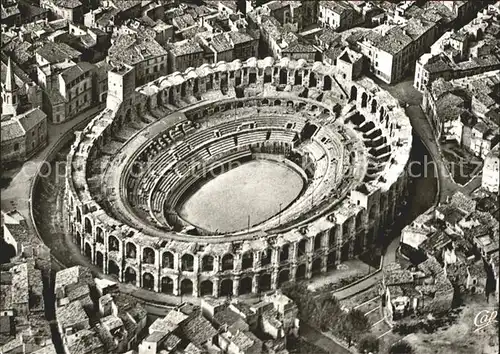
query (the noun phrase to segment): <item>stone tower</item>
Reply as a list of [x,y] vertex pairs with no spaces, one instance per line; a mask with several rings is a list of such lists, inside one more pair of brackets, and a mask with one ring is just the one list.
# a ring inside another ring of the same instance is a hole
[[14,74],[12,68],[11,60],[9,57],[8,61],[6,73],[6,78],[4,83],[2,83],[2,115],[17,115],[18,100],[17,93],[17,88],[15,83]]

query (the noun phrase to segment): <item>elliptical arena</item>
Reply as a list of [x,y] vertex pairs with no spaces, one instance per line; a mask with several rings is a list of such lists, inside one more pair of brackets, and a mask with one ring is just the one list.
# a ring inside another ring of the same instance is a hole
[[[273,290],[288,281],[307,279],[334,269],[339,264],[354,257],[371,246],[394,217],[395,208],[405,192],[412,135],[409,120],[395,99],[369,79],[357,76],[355,66],[332,66],[316,62],[251,58],[245,62],[207,64],[155,80],[136,89],[134,68],[121,67],[109,72],[107,108],[78,133],[67,157],[65,204],[65,223],[80,251],[105,272],[120,280],[150,290],[174,295],[209,296],[236,296]],[[285,166],[302,178],[303,187],[293,201],[263,220],[226,233],[194,225],[179,213],[180,205],[192,195],[206,177],[207,172],[223,171],[230,163],[263,160]]]

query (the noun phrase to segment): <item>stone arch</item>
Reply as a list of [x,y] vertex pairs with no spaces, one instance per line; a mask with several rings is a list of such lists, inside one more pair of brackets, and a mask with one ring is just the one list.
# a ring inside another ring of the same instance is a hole
[[181,85],[181,98],[184,98],[186,95],[186,84],[184,81]]
[[325,75],[327,76],[324,76],[323,85],[323,90],[326,91],[330,91],[332,87],[332,80],[330,76],[329,75]]
[[170,277],[166,276],[162,278],[161,283],[161,292],[167,294],[173,294],[174,286],[174,282]]
[[212,281],[208,280],[205,280],[200,283],[200,296],[209,296],[213,294],[213,285]]
[[322,248],[323,236],[322,234],[317,234],[314,241],[314,250],[316,251]]
[[286,244],[282,246],[280,250],[280,262],[283,262],[288,260],[289,259],[289,255],[290,245],[288,244]]
[[91,259],[92,257],[92,246],[87,242],[85,242],[84,250],[84,254],[87,258]]
[[157,103],[157,107],[161,107],[163,105],[163,101],[162,97],[161,92],[158,92],[156,95]]
[[101,270],[104,269],[104,256],[102,252],[98,251],[96,253],[96,261],[95,263]]
[[131,122],[132,114],[130,107],[126,112],[125,119],[125,121],[126,123]]
[[274,101],[274,106],[281,106],[281,100],[278,99]]
[[306,275],[306,266],[305,264],[301,264],[297,267],[296,274],[296,279],[298,280],[305,279]]
[[361,227],[363,226],[363,213],[361,212],[359,212],[356,216],[355,226],[356,230]]
[[272,81],[272,68],[270,67],[266,67],[264,71],[264,79],[263,77],[264,83],[271,83]]
[[154,290],[154,275],[148,272],[145,272],[142,277],[142,288],[149,290]]
[[196,94],[199,92],[199,78],[195,78],[194,80],[193,89],[193,93]]
[[182,280],[180,286],[180,294],[183,295],[193,295],[193,283],[190,279],[186,278]]
[[320,258],[316,258],[312,263],[312,268],[311,266],[312,273],[313,275],[317,275],[317,274],[321,273],[322,263],[322,259]]
[[214,257],[211,255],[204,255],[202,259],[202,271],[213,271],[214,269]]
[[221,266],[222,271],[233,270],[234,268],[234,256],[231,254],[226,254],[222,257]]
[[329,252],[327,259],[327,270],[333,269],[335,267],[336,259],[336,250]]
[[108,251],[119,251],[119,242],[117,238],[115,236],[111,235],[108,239]]
[[84,223],[85,224],[84,227],[85,233],[92,235],[92,223],[90,219],[86,217],[85,216]]
[[229,296],[233,295],[233,283],[232,279],[223,279],[220,284],[220,295],[223,296]]
[[359,233],[357,234],[356,234],[354,242],[354,255],[358,255],[362,252],[363,248],[363,234]]
[[81,250],[82,240],[82,239],[79,231],[76,232],[75,241],[76,243]]
[[369,218],[370,222],[376,221],[375,220],[377,215],[377,211],[376,204],[373,204],[370,209],[369,216]]
[[143,263],[146,264],[155,264],[155,252],[152,248],[148,247],[145,247],[143,250]]
[[288,82],[288,73],[286,69],[282,68],[279,73],[279,84],[282,85],[286,85]]
[[162,267],[165,268],[173,269],[174,267],[174,255],[169,251],[165,251],[162,255]]
[[374,99],[372,99],[371,104],[371,113],[376,113],[377,107],[377,101]]
[[261,266],[265,266],[270,264],[272,259],[272,251],[270,248],[266,248],[266,249],[262,251],[261,256]]
[[81,211],[79,207],[77,207],[76,210],[76,221],[79,223],[81,223]]
[[296,70],[294,76],[294,84],[297,85],[302,85],[302,76],[299,70]]
[[309,88],[316,87],[317,85],[317,81],[315,73],[311,71],[311,73],[309,75]]
[[306,253],[307,239],[303,239],[299,241],[297,245],[297,257],[303,256],[307,254]]
[[267,98],[265,99],[262,100],[262,105],[269,105],[269,101]]
[[103,231],[101,227],[97,226],[96,229],[96,242],[99,243],[104,244],[104,235]]
[[181,270],[184,271],[193,271],[194,265],[194,256],[190,254],[187,253],[183,255],[181,259]]
[[245,278],[241,278],[239,284],[239,289],[238,293],[239,295],[243,295],[248,294],[252,292],[252,278],[250,277],[243,277]]
[[124,277],[125,283],[134,284],[134,286],[137,282],[137,275],[135,270],[131,267],[127,267],[125,270]]
[[345,243],[344,243],[341,249],[341,261],[347,261],[349,258],[349,243],[347,242]]
[[334,246],[335,246],[336,240],[336,238],[337,226],[333,226],[329,231],[329,239],[328,244],[330,248]]
[[279,287],[284,284],[284,283],[289,281],[289,277],[290,273],[288,269],[284,269],[280,271],[278,275],[278,287]]
[[367,96],[366,92],[363,92],[361,96],[361,107],[363,108],[367,107],[368,95]]
[[259,292],[269,291],[271,288],[271,275],[267,273],[263,273],[265,274],[261,274],[259,280]]
[[245,252],[242,256],[242,270],[251,269],[253,266],[254,257],[253,252],[249,251],[247,252]]
[[352,86],[351,89],[350,96],[350,100],[352,101],[356,101],[357,99],[357,88],[356,86]]
[[119,278],[120,268],[117,263],[113,260],[109,260],[108,263],[108,274],[113,275]]
[[137,247],[134,243],[130,242],[127,242],[126,247],[126,258],[136,258],[137,256]]

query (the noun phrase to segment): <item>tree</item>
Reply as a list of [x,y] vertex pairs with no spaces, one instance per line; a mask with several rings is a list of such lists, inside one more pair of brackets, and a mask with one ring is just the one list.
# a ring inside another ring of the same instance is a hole
[[325,331],[329,329],[342,313],[340,306],[336,298],[326,298],[324,299],[316,299],[314,303],[314,308],[311,314],[310,319],[310,324],[319,329]]
[[391,346],[390,351],[389,349],[389,354],[414,354],[414,351],[412,347],[408,342],[404,340],[400,340]]
[[329,296],[314,296],[307,288],[304,284],[288,283],[282,287],[283,294],[291,298],[296,303],[299,312],[298,317],[303,321],[313,327],[323,331],[326,330],[332,326],[334,322],[338,321],[338,317],[344,315],[336,298]]
[[379,341],[375,336],[371,334],[367,334],[362,337],[359,342],[358,347],[359,351],[362,353],[378,353],[379,349]]
[[351,346],[353,340],[358,340],[362,334],[366,333],[369,330],[370,326],[366,317],[362,311],[354,309],[347,313],[344,317],[340,323],[340,331],[342,335],[346,337],[348,341],[348,345]]

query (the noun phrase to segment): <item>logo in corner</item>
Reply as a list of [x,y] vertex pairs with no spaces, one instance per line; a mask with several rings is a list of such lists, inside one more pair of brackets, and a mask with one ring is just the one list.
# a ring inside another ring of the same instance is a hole
[[498,311],[485,309],[476,314],[475,318],[474,319],[474,325],[475,327],[474,332],[476,332],[484,328],[497,322],[498,322]]

